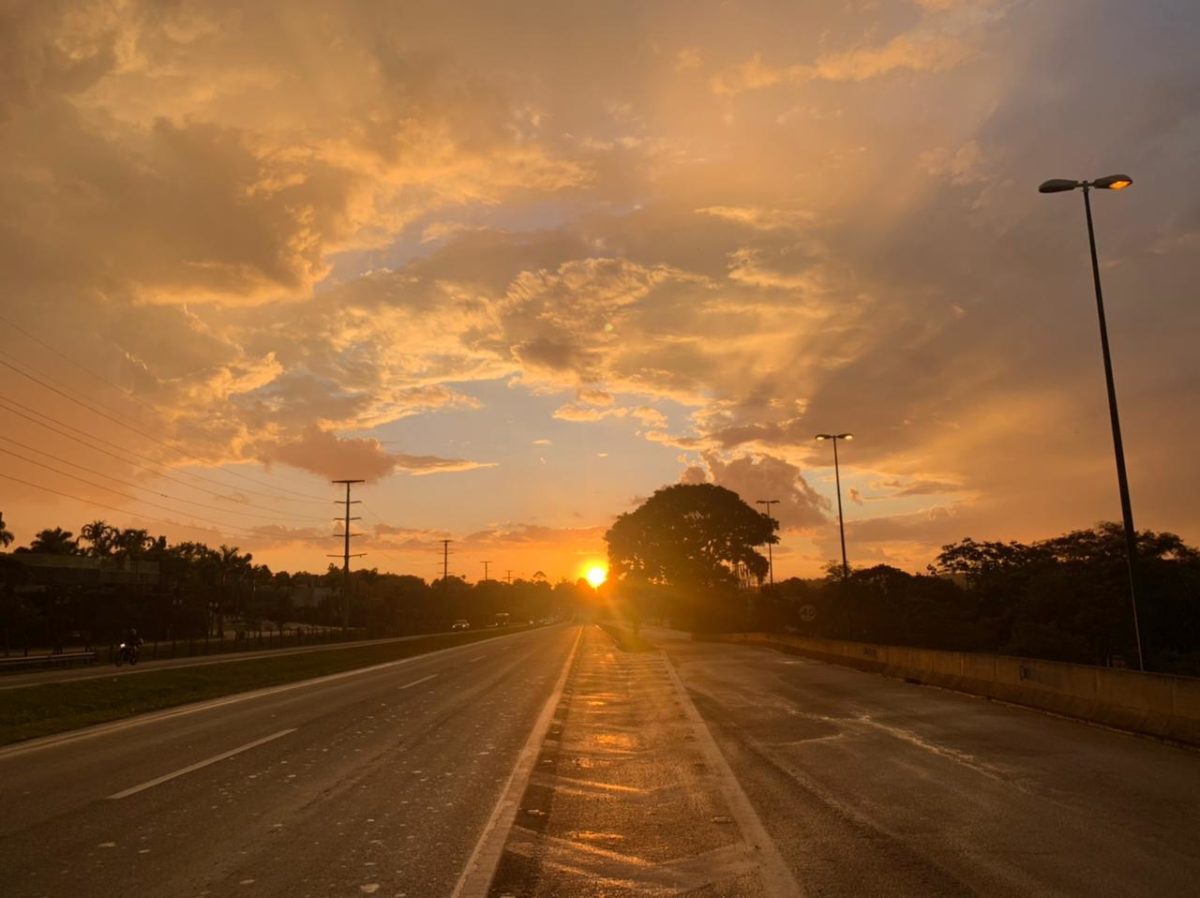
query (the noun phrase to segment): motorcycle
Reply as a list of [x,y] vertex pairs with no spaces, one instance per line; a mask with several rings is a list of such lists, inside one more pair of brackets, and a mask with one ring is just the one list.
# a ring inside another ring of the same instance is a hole
[[139,659],[139,650],[137,645],[131,643],[121,642],[114,656],[114,663],[116,667],[121,667],[123,663],[129,663],[131,666],[136,665]]

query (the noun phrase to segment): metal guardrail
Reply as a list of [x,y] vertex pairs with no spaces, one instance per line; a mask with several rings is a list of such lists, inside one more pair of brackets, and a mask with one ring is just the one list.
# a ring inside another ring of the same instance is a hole
[[23,668],[65,666],[75,664],[89,664],[97,662],[100,655],[95,651],[79,651],[21,656],[0,657],[0,671],[18,670]]

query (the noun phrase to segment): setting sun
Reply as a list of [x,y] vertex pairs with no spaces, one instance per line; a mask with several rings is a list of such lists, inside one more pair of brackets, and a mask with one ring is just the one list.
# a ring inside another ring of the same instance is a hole
[[607,578],[607,569],[603,566],[599,565],[595,565],[588,568],[585,576],[590,585],[595,588],[603,584]]

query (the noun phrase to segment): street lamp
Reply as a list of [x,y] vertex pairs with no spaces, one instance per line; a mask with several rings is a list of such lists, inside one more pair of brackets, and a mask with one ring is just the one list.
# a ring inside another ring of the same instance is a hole
[[1139,670],[1144,671],[1144,663],[1137,609],[1136,590],[1137,547],[1128,484],[1103,302],[1101,282],[1090,202],[1090,189],[1122,190],[1130,186],[1133,180],[1127,175],[1114,174],[1088,182],[1063,179],[1049,179],[1039,186],[1040,193],[1056,193],[1081,189],[1083,194],[1099,323],[1102,350],[1123,520],[1127,559],[1131,605]]
[[[764,505],[766,508],[766,515],[769,521],[775,523],[770,514],[772,504],[779,504],[781,500],[775,499],[770,500],[756,500],[756,504]],[[774,584],[773,577],[773,563],[772,542],[768,539],[769,581],[772,588]]]
[[836,434],[822,433],[816,435],[815,439],[819,441],[832,441],[834,452],[835,474],[839,519],[839,528],[841,544],[843,581],[848,579],[849,573],[846,555],[843,512],[840,488],[840,476],[837,444],[839,440],[852,440],[854,436],[850,433],[844,433]]

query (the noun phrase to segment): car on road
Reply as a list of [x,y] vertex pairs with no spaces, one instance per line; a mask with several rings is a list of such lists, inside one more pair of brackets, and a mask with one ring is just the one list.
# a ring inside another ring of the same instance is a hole
[[451,631],[470,630],[470,622],[464,619],[459,619],[454,621],[451,627]]

